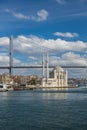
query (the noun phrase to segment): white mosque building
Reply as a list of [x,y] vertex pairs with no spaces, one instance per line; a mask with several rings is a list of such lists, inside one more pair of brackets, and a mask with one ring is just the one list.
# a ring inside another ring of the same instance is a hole
[[[48,59],[47,57],[46,66],[46,78],[44,78],[44,77],[43,75],[42,81],[42,87],[68,87],[68,78],[67,71],[63,71],[65,70],[59,66],[55,67],[49,74],[48,60]],[[42,62],[43,68],[43,74],[44,76],[44,62]]]

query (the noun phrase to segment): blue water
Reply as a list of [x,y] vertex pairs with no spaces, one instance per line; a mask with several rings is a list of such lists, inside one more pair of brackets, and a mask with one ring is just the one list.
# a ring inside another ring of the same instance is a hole
[[0,92],[0,130],[87,130],[87,88],[76,88],[76,89],[56,90],[39,90],[19,91],[14,91],[4,92]]

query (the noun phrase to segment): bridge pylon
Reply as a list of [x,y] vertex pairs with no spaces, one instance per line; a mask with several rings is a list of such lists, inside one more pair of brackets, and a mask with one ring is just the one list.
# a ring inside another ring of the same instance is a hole
[[13,71],[13,67],[12,69],[13,65],[13,36],[10,36],[9,41],[9,75],[12,75]]

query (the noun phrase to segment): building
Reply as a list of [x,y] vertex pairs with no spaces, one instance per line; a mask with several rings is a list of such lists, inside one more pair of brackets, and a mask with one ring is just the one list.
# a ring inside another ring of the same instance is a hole
[[56,67],[49,73],[49,77],[45,78],[42,78],[42,86],[45,87],[67,87],[68,85],[68,80],[67,71],[64,71],[64,69],[58,66]]

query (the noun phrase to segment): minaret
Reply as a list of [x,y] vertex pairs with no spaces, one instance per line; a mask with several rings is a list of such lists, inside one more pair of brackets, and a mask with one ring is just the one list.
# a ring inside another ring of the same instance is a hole
[[13,74],[12,73],[13,61],[13,36],[11,36],[9,40],[10,41],[9,50],[10,48],[9,57],[9,68],[10,66],[9,71],[9,75]]
[[44,78],[44,53],[42,56],[42,78]]
[[66,86],[68,86],[68,74],[66,69]]
[[49,65],[48,54],[46,56],[46,77],[48,81],[49,75]]

